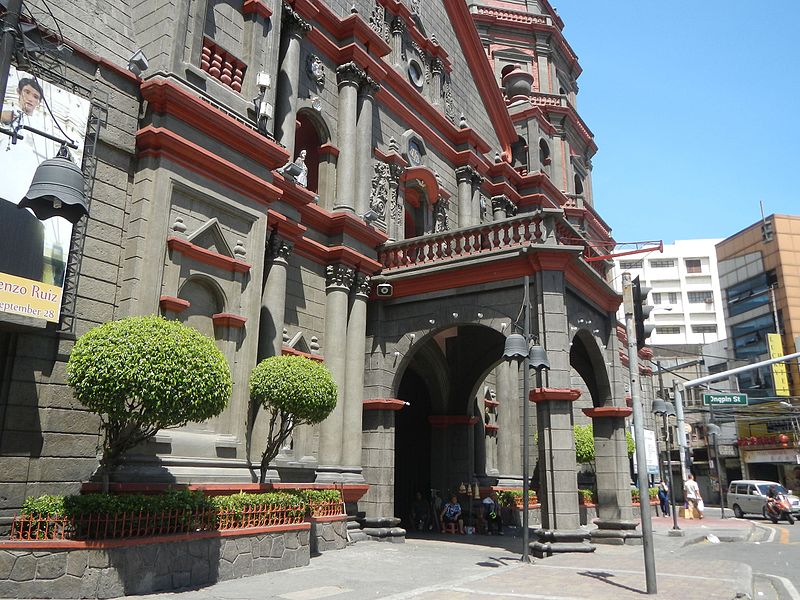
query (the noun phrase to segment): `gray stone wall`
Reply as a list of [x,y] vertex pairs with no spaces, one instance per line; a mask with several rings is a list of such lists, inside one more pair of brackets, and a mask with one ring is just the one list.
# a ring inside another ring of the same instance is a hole
[[359,509],[365,511],[367,517],[394,516],[394,411],[369,410],[364,412],[363,420],[362,455],[363,476],[370,487],[366,494],[359,502]]
[[346,520],[342,519],[333,521],[322,518],[317,518],[311,517],[310,549],[312,556],[323,552],[343,549],[347,546]]
[[137,545],[106,549],[55,550],[53,544],[41,543],[51,548],[41,550],[0,548],[0,597],[17,598],[112,598],[125,595],[142,594],[199,586],[308,565],[310,560],[310,539],[308,530],[194,539]]

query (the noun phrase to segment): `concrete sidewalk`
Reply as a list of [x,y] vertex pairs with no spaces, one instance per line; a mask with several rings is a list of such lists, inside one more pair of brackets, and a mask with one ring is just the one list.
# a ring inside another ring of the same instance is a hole
[[[599,546],[594,554],[576,554],[556,556],[526,565],[519,563],[520,539],[509,535],[503,537],[438,535],[409,540],[404,544],[361,542],[344,550],[328,552],[312,559],[310,566],[251,578],[225,582],[197,590],[148,596],[149,600],[245,600],[254,599],[315,600],[325,598],[353,600],[376,598],[399,600],[408,598],[431,599],[458,599],[462,598],[556,600],[614,599],[641,598],[645,590],[642,546]],[[686,524],[686,538],[670,538],[661,524],[654,524],[659,597],[686,600],[747,598],[753,593],[752,569],[739,563],[722,561],[699,562],[680,559],[682,544],[704,538],[707,532],[725,535],[751,535],[752,522],[725,519],[721,525],[705,519],[699,524]]]

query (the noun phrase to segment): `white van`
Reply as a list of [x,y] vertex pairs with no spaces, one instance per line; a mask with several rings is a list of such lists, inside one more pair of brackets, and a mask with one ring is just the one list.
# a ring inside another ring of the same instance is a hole
[[736,517],[741,518],[746,514],[759,514],[766,518],[765,507],[768,492],[771,487],[775,487],[776,492],[786,495],[790,502],[792,513],[800,513],[800,499],[780,484],[775,482],[759,480],[738,480],[730,482],[727,498],[727,503],[733,510]]

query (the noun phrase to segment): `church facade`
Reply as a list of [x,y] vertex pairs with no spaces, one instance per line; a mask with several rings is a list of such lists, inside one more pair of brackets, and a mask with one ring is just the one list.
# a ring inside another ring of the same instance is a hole
[[[359,491],[358,509],[370,516],[404,516],[416,492],[446,495],[463,486],[521,487],[523,402],[531,402],[531,446],[544,528],[576,530],[579,517],[573,423],[594,422],[598,514],[607,521],[632,518],[625,434],[624,337],[614,316],[621,299],[607,281],[612,234],[594,207],[592,188],[593,135],[575,108],[581,68],[562,31],[564,25],[547,0],[466,2],[462,0],[174,0],[106,5],[55,14],[74,52],[62,60],[63,79],[92,102],[96,139],[83,168],[91,182],[90,218],[74,234],[64,290],[71,302],[57,325],[0,315],[0,456],[4,522],[29,494],[75,492],[96,469],[97,420],[72,399],[63,369],[75,336],[108,319],[156,313],[185,322],[215,339],[234,372],[233,396],[225,412],[213,420],[163,432],[130,454],[117,477],[120,481],[235,484],[254,483],[267,424],[249,405],[247,379],[256,362],[276,354],[302,354],[325,362],[338,384],[336,409],[321,425],[299,427],[271,467],[273,481],[343,484]],[[502,359],[505,338],[522,330],[523,283],[530,280],[533,336],[546,349],[551,369],[530,375]],[[147,68],[135,76],[125,67],[139,49],[147,58]],[[522,398],[522,376],[532,377],[530,398]]]

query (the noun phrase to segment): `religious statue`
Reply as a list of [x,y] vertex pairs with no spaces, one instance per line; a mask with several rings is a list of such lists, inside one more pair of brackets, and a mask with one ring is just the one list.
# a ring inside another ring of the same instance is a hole
[[307,188],[308,178],[308,168],[305,162],[306,156],[306,150],[302,149],[297,157],[293,163],[300,169],[300,173],[295,178],[297,184]]

